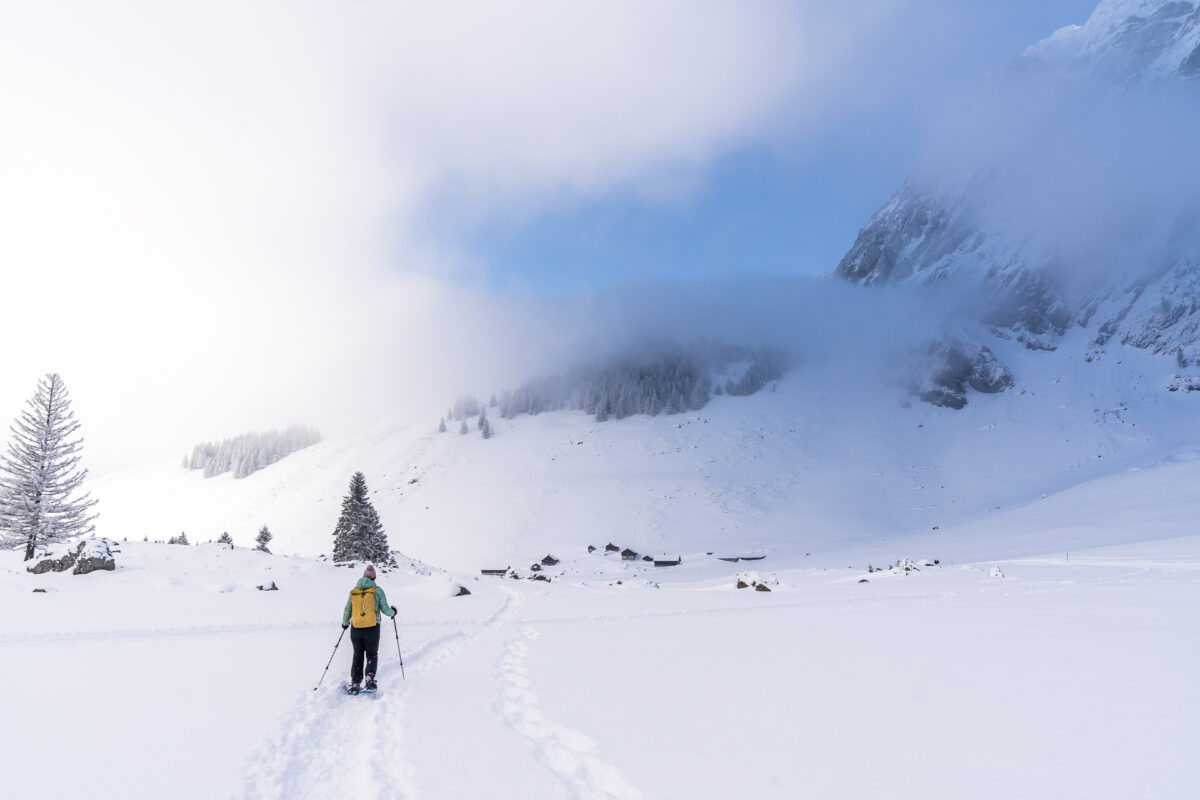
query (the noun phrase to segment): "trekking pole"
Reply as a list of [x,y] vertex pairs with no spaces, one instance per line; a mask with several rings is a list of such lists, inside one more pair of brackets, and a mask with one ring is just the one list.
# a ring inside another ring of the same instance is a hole
[[314,686],[314,692],[318,689],[330,666],[342,639],[344,636],[346,628],[343,628],[331,655],[331,657],[324,670],[317,686]]
[[406,680],[404,669],[403,660],[398,637],[398,629],[395,617],[393,614],[394,633],[395,632],[398,653],[402,675],[402,679]]

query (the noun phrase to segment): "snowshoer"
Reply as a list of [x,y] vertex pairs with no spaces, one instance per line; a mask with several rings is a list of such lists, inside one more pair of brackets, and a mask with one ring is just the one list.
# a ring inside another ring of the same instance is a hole
[[[382,589],[375,584],[376,571],[373,565],[368,565],[348,597],[343,614],[342,629],[352,627],[351,636],[353,655],[349,693],[357,694],[363,689],[374,691],[376,687],[375,677],[377,665],[380,636],[380,613],[394,618],[398,610],[390,606]],[[366,683],[360,686],[364,676],[364,656]]]

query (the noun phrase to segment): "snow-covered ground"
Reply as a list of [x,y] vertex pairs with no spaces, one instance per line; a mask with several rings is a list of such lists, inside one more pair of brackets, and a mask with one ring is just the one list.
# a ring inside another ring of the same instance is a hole
[[[603,423],[569,412],[499,421],[495,439],[435,433],[435,422],[320,443],[243,480],[201,478],[172,463],[95,480],[102,534],[118,541],[116,572],[28,575],[17,552],[0,553],[0,760],[4,797],[399,798],[1016,797],[1191,797],[1200,783],[1200,499],[1200,427],[1194,397],[1162,390],[1170,365],[1136,351],[1112,354],[1102,369],[1059,354],[1000,354],[1017,375],[1018,389],[999,396],[974,395],[962,412],[911,404],[840,365],[803,364],[771,390],[749,398],[718,397],[701,413]],[[351,651],[344,641],[323,684],[314,691],[339,635],[342,604],[358,573],[322,560],[351,473],[363,469],[393,546],[433,567],[406,562],[379,580],[396,606],[407,677],[401,677],[395,635],[384,626],[378,696],[349,698],[340,693]],[[183,530],[196,543],[228,531],[244,546],[263,523],[272,527],[276,555],[209,544],[154,544]],[[482,577],[479,568],[528,567],[549,552],[562,559],[546,582]],[[658,567],[585,550],[611,543],[656,555],[683,556],[679,567]],[[735,588],[739,577],[772,589]],[[764,554],[749,563],[718,558]]]
[[[637,567],[603,555],[574,554],[548,571],[552,583],[396,571],[379,579],[401,612],[398,627],[407,676],[402,679],[392,630],[382,637],[379,696],[348,698],[338,688],[348,671],[349,645],[343,642],[319,691],[313,690],[337,640],[343,596],[357,574],[320,562],[211,547],[126,543],[117,573],[29,576],[13,553],[5,554],[0,579],[6,632],[0,637],[5,797],[578,797],[583,798],[769,796],[862,797],[1191,797],[1200,775],[1200,687],[1200,536],[1075,552],[867,573],[867,564],[807,566],[804,555],[750,562],[773,591],[733,588],[746,566],[691,553],[678,568]],[[263,581],[276,581],[279,592],[257,591]],[[460,581],[473,594],[453,597]]]

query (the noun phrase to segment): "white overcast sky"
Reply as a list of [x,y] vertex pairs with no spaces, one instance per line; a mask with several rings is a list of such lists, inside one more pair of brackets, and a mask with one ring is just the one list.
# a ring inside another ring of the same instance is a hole
[[[488,267],[422,229],[433,202],[466,218],[532,218],[555,204],[619,191],[670,200],[704,179],[705,165],[731,149],[803,134],[835,120],[872,120],[871,107],[886,108],[907,83],[946,74],[932,54],[942,45],[963,56],[952,25],[937,26],[931,8],[962,22],[970,4],[884,0],[845,2],[404,2],[311,0],[307,1],[5,3],[0,12],[0,294],[0,419],[14,417],[45,371],[63,373],[88,439],[89,464],[100,471],[165,452],[181,456],[195,441],[300,422],[336,431],[376,417],[440,408],[454,386],[487,386],[553,356],[563,333],[529,311],[529,302],[493,296],[470,276]],[[933,90],[908,86],[915,103]]]

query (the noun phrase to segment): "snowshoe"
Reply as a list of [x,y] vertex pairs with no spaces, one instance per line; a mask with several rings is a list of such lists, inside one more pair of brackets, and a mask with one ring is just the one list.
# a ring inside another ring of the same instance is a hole
[[354,683],[346,686],[346,693],[352,695],[358,695],[360,692],[360,687],[358,683]]
[[374,692],[377,688],[377,684],[373,676],[367,676],[363,689],[368,692]]

